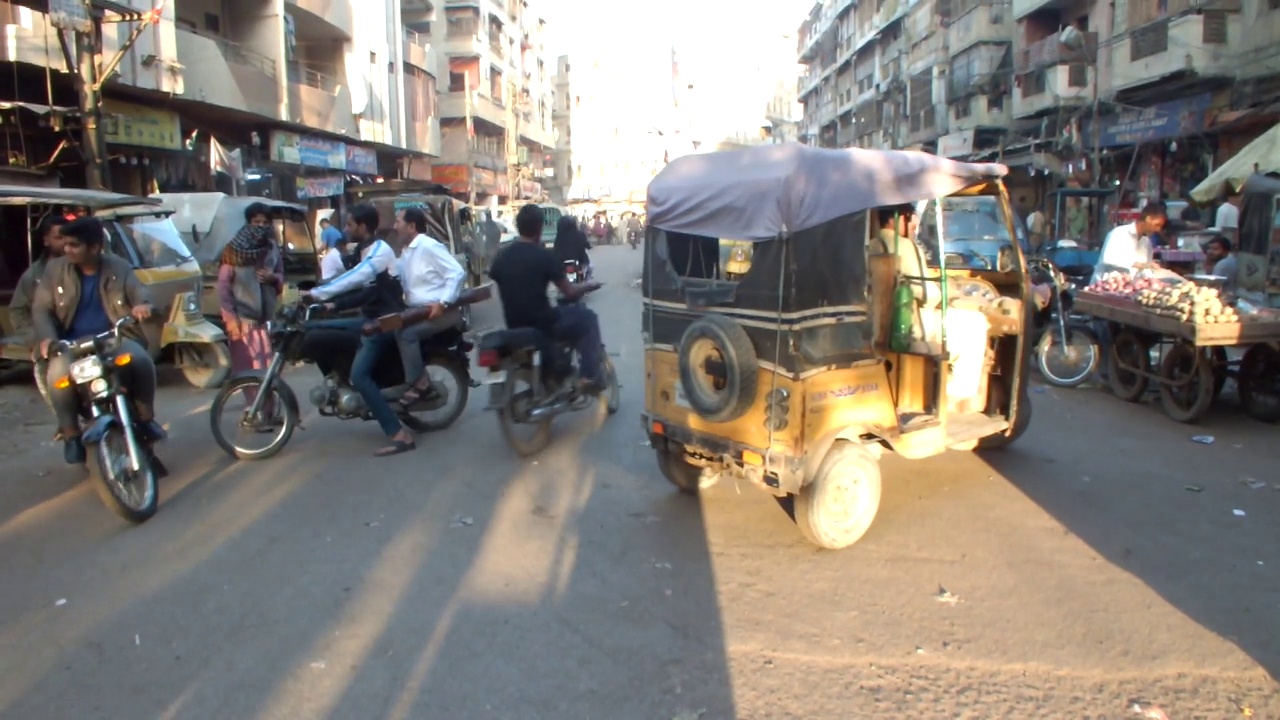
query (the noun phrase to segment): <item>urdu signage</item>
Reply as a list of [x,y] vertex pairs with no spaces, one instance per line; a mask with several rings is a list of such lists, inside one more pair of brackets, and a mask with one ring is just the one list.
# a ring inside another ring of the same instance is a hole
[[[1200,132],[1203,128],[1211,100],[1209,93],[1188,98],[1163,102],[1148,108],[1134,108],[1101,120],[1099,147],[1111,147],[1138,144],[1151,141],[1177,138]],[[1085,132],[1085,145],[1092,144],[1091,134]]]

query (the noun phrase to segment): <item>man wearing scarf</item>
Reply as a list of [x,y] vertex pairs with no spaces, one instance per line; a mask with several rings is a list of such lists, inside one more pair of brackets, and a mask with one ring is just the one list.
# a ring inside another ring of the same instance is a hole
[[233,373],[266,369],[271,359],[271,342],[265,324],[274,315],[283,287],[283,256],[273,237],[268,210],[262,203],[254,203],[245,210],[246,224],[223,250],[216,287],[230,348]]

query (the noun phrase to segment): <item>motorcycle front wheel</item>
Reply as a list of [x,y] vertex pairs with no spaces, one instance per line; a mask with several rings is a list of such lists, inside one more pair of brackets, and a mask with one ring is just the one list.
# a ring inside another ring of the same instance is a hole
[[149,451],[145,452],[142,469],[136,473],[132,470],[125,432],[120,426],[113,426],[93,448],[87,465],[91,481],[100,499],[109,509],[128,522],[139,525],[149,519],[156,513],[158,505],[158,489]]
[[1035,358],[1038,370],[1044,379],[1056,387],[1071,388],[1077,387],[1091,378],[1100,363],[1101,356],[1100,343],[1095,333],[1089,328],[1079,325],[1070,325],[1066,328],[1067,344],[1063,344],[1061,335],[1056,327],[1051,327],[1045,331],[1036,347]]
[[[279,453],[289,441],[300,420],[291,409],[297,402],[286,402],[286,395],[292,398],[292,390],[278,377],[269,388],[270,395],[263,404],[263,410],[259,417],[248,417],[253,397],[263,390],[263,379],[258,377],[244,377],[225,384],[215,397],[210,407],[211,430],[218,445],[233,458],[244,460],[265,460]],[[229,429],[224,429],[223,414],[233,419]],[[253,440],[265,441],[261,447],[255,447]]]

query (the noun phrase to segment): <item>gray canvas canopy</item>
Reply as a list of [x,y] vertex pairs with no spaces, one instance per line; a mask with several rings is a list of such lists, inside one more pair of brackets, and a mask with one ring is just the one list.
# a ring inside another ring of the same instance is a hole
[[711,237],[759,241],[805,230],[841,217],[872,208],[947,196],[981,181],[1005,177],[1008,168],[997,163],[971,164],[916,151],[890,151],[855,149],[823,149],[792,143],[680,157],[670,163],[649,183],[646,212],[649,225],[666,231]]

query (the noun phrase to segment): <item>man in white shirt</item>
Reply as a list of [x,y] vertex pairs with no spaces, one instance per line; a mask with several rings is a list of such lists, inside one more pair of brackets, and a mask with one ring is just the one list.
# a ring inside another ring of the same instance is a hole
[[445,306],[456,301],[466,279],[466,272],[442,242],[426,234],[427,224],[425,213],[421,208],[411,207],[398,213],[394,229],[404,246],[399,259],[399,271],[407,308],[431,308],[427,321],[397,331],[397,342],[405,370],[405,380],[410,386],[400,399],[400,404],[407,408],[417,402],[430,387],[430,378],[426,377],[421,348],[422,341],[437,333],[456,326],[461,320],[459,312]]
[[1130,273],[1145,266],[1154,266],[1154,257],[1150,236],[1163,230],[1167,222],[1165,206],[1159,202],[1153,202],[1144,207],[1138,220],[1133,223],[1116,227],[1109,232],[1104,242],[1100,256],[1092,279],[1096,282],[1104,273],[1116,271]]
[[321,220],[323,230],[321,238],[325,246],[325,252],[321,259],[320,267],[322,281],[328,281],[337,277],[346,271],[344,257],[348,244],[348,239],[345,234],[333,227],[329,219]]
[[1044,244],[1048,230],[1048,223],[1044,212],[1038,206],[1026,217],[1029,237],[1032,253],[1038,253]]
[[1216,211],[1214,224],[1215,228],[1234,243],[1238,241],[1239,210],[1234,203],[1235,197],[1226,197]]

